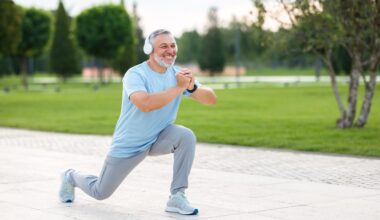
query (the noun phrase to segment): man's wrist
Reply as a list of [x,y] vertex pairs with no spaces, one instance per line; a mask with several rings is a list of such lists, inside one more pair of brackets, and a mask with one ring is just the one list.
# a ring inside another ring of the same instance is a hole
[[178,91],[179,94],[185,91],[187,89],[183,87],[181,87],[177,85],[177,86],[174,87],[177,93]]
[[199,87],[195,84],[194,84],[192,89],[187,89],[187,92],[192,93],[194,93],[198,88]]

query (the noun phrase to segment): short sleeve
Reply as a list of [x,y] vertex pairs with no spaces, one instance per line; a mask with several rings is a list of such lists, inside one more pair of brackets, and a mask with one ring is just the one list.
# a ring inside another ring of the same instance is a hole
[[128,71],[123,79],[123,88],[126,92],[129,98],[134,92],[140,91],[144,91],[146,92],[147,90],[145,86],[145,80],[143,76],[138,72],[132,71]]

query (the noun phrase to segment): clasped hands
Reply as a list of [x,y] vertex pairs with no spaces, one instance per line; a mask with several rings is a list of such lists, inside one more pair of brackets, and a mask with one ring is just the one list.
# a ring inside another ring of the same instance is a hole
[[186,89],[191,90],[194,88],[195,78],[189,69],[183,68],[185,69],[183,69],[176,73],[177,86],[181,87],[184,91]]

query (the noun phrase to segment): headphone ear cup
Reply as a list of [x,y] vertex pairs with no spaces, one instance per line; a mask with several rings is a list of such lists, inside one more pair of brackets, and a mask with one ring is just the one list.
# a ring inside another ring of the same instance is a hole
[[146,55],[150,55],[152,52],[153,48],[149,40],[149,35],[145,40],[143,50]]

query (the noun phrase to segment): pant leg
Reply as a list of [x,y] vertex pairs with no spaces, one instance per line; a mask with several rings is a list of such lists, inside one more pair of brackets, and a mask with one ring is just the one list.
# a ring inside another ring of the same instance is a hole
[[84,175],[79,172],[75,171],[70,173],[71,181],[75,187],[82,189],[85,193],[94,198],[98,200],[102,200],[107,198],[111,196],[112,194],[131,171],[147,156],[148,150],[135,156],[128,158],[118,158],[107,156],[102,169],[100,173],[99,177],[91,175]]
[[183,126],[177,125],[170,125],[165,129],[161,132],[157,140],[151,147],[149,151],[149,155],[160,155],[165,154],[174,153],[173,175],[172,179],[171,188],[171,194],[174,194],[179,191],[184,191],[188,186],[188,179],[192,166],[194,158],[195,152],[196,138],[193,132],[189,129]]

